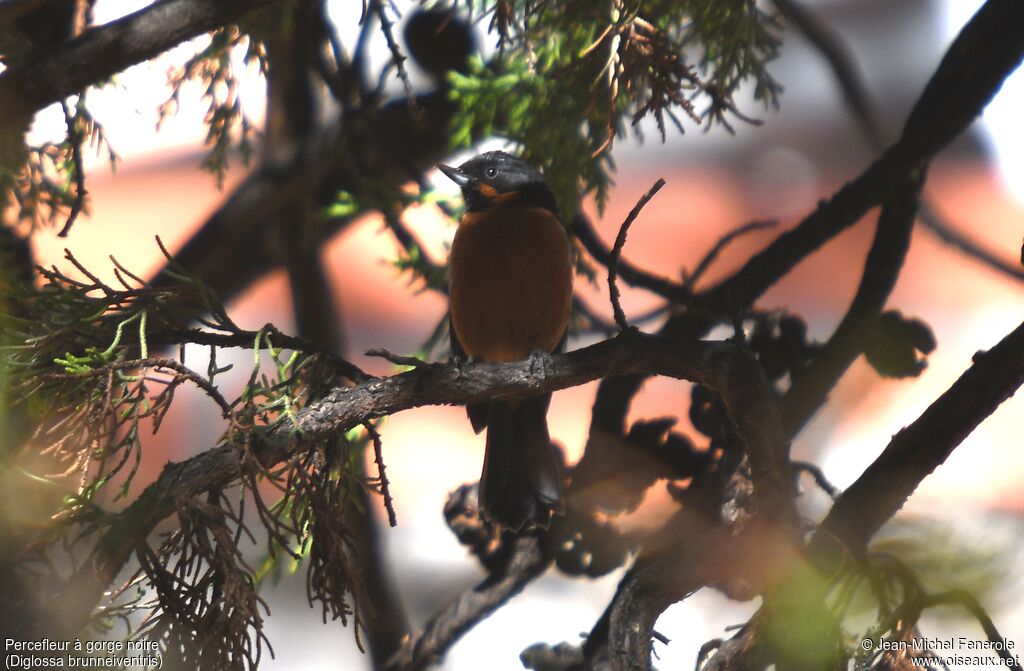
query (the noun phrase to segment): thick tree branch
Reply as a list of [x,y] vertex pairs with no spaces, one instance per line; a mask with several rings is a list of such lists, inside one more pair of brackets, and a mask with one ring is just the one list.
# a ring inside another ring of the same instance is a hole
[[[319,89],[313,75],[320,27],[328,24],[323,3],[302,3],[280,12],[282,29],[268,41],[268,101],[265,155],[268,161],[295,156],[302,160],[310,148],[310,140],[318,131]],[[376,500],[366,488],[357,488],[353,494],[357,504],[347,506],[341,518],[328,521],[351,536],[351,547],[344,549],[361,580],[362,588],[354,593],[374,667],[379,668],[398,651],[409,628],[404,606],[392,580],[381,548]],[[276,223],[285,257],[294,314],[299,336],[345,356],[346,346],[340,311],[320,254],[320,238],[314,232],[319,224],[314,209],[314,192],[308,192],[304,200],[298,198],[288,216]],[[380,473],[382,491],[389,514],[393,516],[384,468],[381,437],[369,422],[363,425],[371,439]],[[359,464],[360,477],[366,478],[365,458]],[[344,571],[342,566],[334,566],[333,571]]]
[[[717,391],[724,400],[750,456],[758,506],[769,517],[784,515],[792,505],[790,468],[786,465],[781,420],[770,386],[747,348],[728,342],[701,342],[683,346],[663,338],[631,331],[581,350],[554,356],[545,375],[527,361],[505,364],[426,365],[394,377],[374,379],[353,387],[339,387],[298,413],[297,426],[287,422],[256,438],[252,450],[265,467],[282,461],[311,442],[381,416],[424,405],[463,404],[490,398],[508,398],[577,386],[606,375],[642,372],[697,381]],[[224,488],[242,476],[241,445],[229,444],[214,448],[183,462],[167,464],[160,476],[126,510],[110,519],[108,530],[99,541],[96,552],[73,579],[71,588],[90,608],[96,604],[135,546],[143,541],[156,524],[174,511],[177,499],[197,496],[215,487]],[[79,623],[88,613],[80,613],[71,619]]]
[[835,331],[808,368],[795,380],[781,403],[787,435],[793,437],[824,402],[830,390],[863,350],[868,333],[874,325],[896,282],[908,249],[924,175],[922,171],[904,182],[885,203],[879,216],[874,240],[866,261],[860,285],[850,307]]
[[620,583],[610,611],[607,651],[613,671],[649,671],[651,666],[652,638],[656,621],[666,608],[707,585],[724,580],[735,565],[736,553],[736,540],[725,527],[708,527],[705,523],[703,532],[688,536],[686,544],[677,542],[671,550],[650,558],[641,557]]
[[[340,117],[309,140],[309,144],[286,161],[264,161],[236,187],[234,192],[175,256],[175,261],[210,286],[226,303],[261,276],[285,263],[279,226],[300,203],[312,203],[315,209],[331,204],[339,191],[347,191],[359,198],[361,185],[371,176],[381,191],[390,192],[433,166],[447,152],[446,134],[454,107],[443,93],[431,93],[417,98],[417,115],[412,112],[403,100],[393,101],[381,108]],[[350,217],[327,221],[318,229],[309,233],[320,243],[355,221]],[[161,270],[153,281],[160,286],[175,281]]]
[[[868,541],[902,506],[924,478],[940,465],[965,438],[1024,382],[1024,322],[990,350],[976,354],[972,366],[915,421],[895,435],[883,452],[850,487],[839,496],[811,543],[812,554],[828,551],[831,540],[838,540],[843,549],[856,555],[862,553]],[[815,559],[828,562],[836,560],[836,556],[825,553]]]
[[[904,180],[961,132],[997,92],[1004,78],[1016,68],[1024,56],[1024,4],[1015,0],[989,0],[961,31],[912,110],[901,138],[863,173],[847,184],[793,229],[782,234],[729,278],[693,297],[689,309],[668,319],[660,333],[683,340],[700,339],[714,324],[717,316],[732,316],[745,310],[791,269],[883,201]],[[630,401],[646,377],[642,373],[602,381],[594,408],[592,428],[614,429],[623,423]]]
[[[835,651],[838,640],[838,630],[824,605],[825,583],[801,555],[800,533],[757,517],[746,517],[727,527],[682,507],[641,551],[634,566],[621,581],[612,605],[609,619],[607,651],[613,671],[646,671],[650,670],[651,645],[656,620],[666,608],[706,586],[712,586],[739,600],[748,600],[757,595],[763,596],[766,610],[773,614],[772,628],[777,644],[765,664],[775,662],[780,668],[805,669],[833,668],[823,664]],[[813,640],[803,639],[804,645],[785,645],[786,635],[778,636],[780,632],[792,631],[794,626],[814,633]]]
[[699,297],[710,308],[747,306],[777,281],[797,263],[855,222],[871,208],[884,201],[903,180],[962,132],[998,91],[1004,79],[1017,68],[1024,56],[1024,4],[1014,0],[988,0],[956,38],[912,110],[900,139],[856,179],[848,183],[795,228],[781,235],[735,274]]
[[[884,147],[884,135],[865,81],[851,50],[840,35],[819,19],[801,3],[795,0],[774,0],[777,7],[825,58],[834,74],[846,101],[862,131],[875,148]],[[1024,269],[998,256],[954,227],[939,215],[929,203],[925,201],[919,209],[919,219],[925,227],[947,244],[1001,273],[1019,280],[1024,280]]]
[[236,20],[247,12],[273,4],[275,0],[163,0],[107,25],[88,31],[79,38],[18,64],[0,75],[0,128],[29,116],[40,109],[105,80],[133,65],[149,59],[186,40]]

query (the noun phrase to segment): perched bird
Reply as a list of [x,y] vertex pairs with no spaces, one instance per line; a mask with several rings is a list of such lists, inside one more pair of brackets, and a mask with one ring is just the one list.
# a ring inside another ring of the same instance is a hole
[[[570,314],[572,294],[572,270],[569,240],[558,216],[556,200],[541,174],[524,162],[504,152],[494,151],[476,156],[457,168],[439,164],[439,169],[461,187],[466,206],[450,251],[450,329],[453,354],[458,358],[497,363],[544,356],[563,348]],[[496,401],[468,406],[469,417],[477,434],[487,427],[486,448],[479,490],[480,511],[488,520],[517,531],[529,526],[548,526],[552,512],[563,512],[559,453],[549,438],[546,417],[551,393],[514,401]]]

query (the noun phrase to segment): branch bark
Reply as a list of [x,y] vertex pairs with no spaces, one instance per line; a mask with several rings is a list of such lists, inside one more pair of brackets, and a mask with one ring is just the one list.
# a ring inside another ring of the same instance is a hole
[[[770,386],[749,350],[730,342],[704,342],[682,345],[667,339],[631,331],[583,349],[555,356],[542,374],[527,361],[505,364],[425,365],[400,375],[373,379],[353,387],[339,387],[298,413],[297,424],[285,423],[257,438],[252,451],[266,467],[278,463],[317,438],[331,435],[374,418],[425,405],[462,404],[493,398],[511,398],[577,386],[606,375],[641,372],[697,381],[717,391],[723,398],[749,453],[759,505],[766,513],[780,514],[792,505],[789,471],[785,459],[781,420]],[[92,556],[72,579],[70,590],[91,610],[138,543],[142,543],[156,524],[174,511],[176,500],[200,495],[214,487],[224,488],[241,477],[241,445],[227,443],[179,463],[169,463],[158,478],[128,508],[111,519]],[[82,622],[89,612],[69,615],[69,627]]]
[[[863,75],[858,68],[852,52],[840,35],[819,19],[801,3],[795,0],[775,0],[775,5],[804,35],[826,60],[831,68],[846,101],[862,130],[873,146],[880,148],[884,147],[884,135]],[[945,243],[958,249],[968,256],[1004,274],[1019,280],[1024,280],[1024,269],[1000,257],[953,226],[936,212],[930,203],[926,202],[920,206],[918,216],[923,225]]]
[[908,249],[924,175],[923,170],[904,182],[885,203],[879,216],[874,240],[866,261],[860,285],[846,314],[830,338],[808,368],[793,383],[781,403],[787,436],[791,437],[797,434],[814,413],[824,402],[829,392],[857,357],[862,353],[867,335],[876,322],[896,282]]
[[538,537],[528,535],[517,538],[509,558],[504,567],[494,572],[479,585],[465,592],[439,612],[425,625],[424,630],[411,645],[408,658],[397,660],[389,669],[415,670],[424,668],[440,660],[452,645],[477,623],[500,607],[517,594],[532,580],[543,573],[552,561],[543,551]]
[[652,639],[656,621],[669,606],[707,585],[725,580],[735,567],[736,541],[728,528],[697,523],[704,527],[701,531],[687,537],[687,543],[676,542],[669,551],[660,552],[656,557],[639,557],[635,566],[622,578],[610,610],[607,651],[612,671],[648,671],[651,667]]
[[[280,12],[281,25],[287,26],[268,40],[267,109],[264,160],[272,162],[282,157],[294,157],[301,161],[305,160],[318,129],[319,89],[314,78],[318,27],[327,24],[324,3],[301,3]],[[342,518],[325,523],[337,525],[351,534],[351,547],[345,549],[349,561],[361,578],[362,588],[354,592],[374,667],[380,669],[400,648],[409,631],[405,608],[390,576],[379,538],[379,515],[368,491],[357,487],[352,495],[358,502],[345,508]],[[345,357],[346,346],[340,311],[321,257],[313,191],[295,201],[287,215],[275,223],[285,258],[296,325],[300,337]],[[364,458],[359,464],[360,476],[365,478],[366,462]],[[378,445],[379,437],[375,433],[374,444]]]
[[0,127],[5,127],[29,116],[40,109],[105,80],[133,65],[149,59],[186,40],[236,20],[249,11],[273,4],[276,0],[163,0],[123,18],[87,32],[79,38],[18,64],[0,75]]
[[[429,169],[446,154],[448,125],[455,108],[444,93],[430,93],[417,98],[418,116],[412,112],[404,99],[393,101],[378,109],[340,117],[309,139],[308,144],[286,161],[262,161],[175,256],[175,262],[208,285],[226,303],[264,274],[285,263],[279,222],[290,220],[291,214],[299,204],[312,203],[314,209],[328,205],[340,190],[361,196],[360,185],[372,178],[383,192],[394,190]],[[351,224],[355,218],[342,218],[327,222],[321,229],[311,233],[311,244],[322,242]],[[160,286],[175,282],[163,269],[157,272],[153,283]]]
[[801,260],[856,221],[870,209],[887,199],[895,188],[964,130],[998,91],[1004,79],[1017,68],[1024,56],[1024,5],[1016,0],[988,0],[956,38],[910,113],[900,139],[863,173],[844,187],[792,230],[782,234],[734,275],[699,297],[709,307],[749,305]]
[[[975,355],[973,365],[914,422],[896,434],[882,453],[837,500],[815,534],[810,545],[811,556],[829,572],[846,553],[862,554],[868,541],[902,506],[924,478],[948,458],[952,452],[975,428],[1024,383],[1024,322],[990,350]],[[831,541],[840,543],[839,553],[835,553]]]
[[[864,172],[846,185],[792,229],[780,235],[732,276],[693,297],[686,311],[669,318],[660,333],[681,340],[699,339],[724,315],[729,316],[741,313],[795,266],[887,198],[897,186],[964,130],[997,92],[1004,78],[1017,68],[1024,55],[1024,4],[1015,0],[988,0],[954,41],[911,112],[900,140],[891,147]],[[641,373],[601,382],[591,426],[615,427],[623,422],[630,401],[646,377]]]

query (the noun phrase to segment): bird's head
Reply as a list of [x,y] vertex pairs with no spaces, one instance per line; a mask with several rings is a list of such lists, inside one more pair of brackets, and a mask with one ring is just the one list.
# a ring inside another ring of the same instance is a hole
[[557,215],[556,201],[542,174],[522,160],[502,151],[492,151],[475,156],[457,168],[441,164],[437,166],[444,174],[461,187],[468,211],[480,211],[496,206],[515,203],[546,208]]

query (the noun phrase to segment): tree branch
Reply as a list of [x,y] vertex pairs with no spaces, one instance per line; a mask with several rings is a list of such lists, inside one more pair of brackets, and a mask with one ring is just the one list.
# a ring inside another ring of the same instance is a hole
[[1024,382],[1024,322],[990,350],[975,355],[973,365],[914,422],[896,434],[882,453],[836,501],[811,542],[811,553],[821,555],[815,559],[827,563],[838,559],[828,553],[830,540],[838,540],[843,551],[861,554],[871,537],[898,511],[924,478],[940,465],[965,438]]
[[[613,671],[646,671],[650,669],[651,645],[655,622],[666,608],[706,586],[715,587],[736,600],[748,600],[759,594],[765,599],[763,609],[773,613],[772,627],[776,634],[798,628],[815,635],[802,638],[803,645],[782,645],[772,652],[773,658],[754,668],[761,668],[771,661],[781,668],[806,669],[830,668],[822,663],[834,652],[839,630],[825,608],[825,583],[801,554],[801,533],[758,517],[745,517],[728,526],[687,508],[681,508],[640,552],[633,567],[622,580],[612,603],[608,627],[607,650]],[[590,660],[600,650],[590,649]],[[785,634],[776,641],[785,643]]]
[[86,32],[79,38],[19,63],[0,75],[0,127],[5,127],[49,105],[105,80],[133,65],[149,59],[186,40],[236,20],[247,12],[273,4],[275,0],[163,0],[116,21]]
[[[493,398],[512,398],[577,386],[605,375],[641,372],[693,380],[716,390],[724,399],[750,457],[755,488],[761,507],[769,516],[792,505],[789,489],[792,478],[785,459],[781,420],[770,386],[748,349],[728,342],[702,342],[684,345],[662,338],[630,331],[581,350],[554,356],[545,375],[526,361],[504,364],[427,365],[396,376],[373,379],[353,387],[339,387],[299,412],[295,425],[286,422],[255,438],[252,449],[259,462],[268,467],[285,459],[311,442],[381,416],[424,405],[463,404]],[[109,527],[100,540],[94,554],[71,581],[71,590],[90,608],[96,604],[135,546],[143,541],[156,524],[175,510],[175,500],[199,495],[214,487],[224,488],[242,476],[241,444],[227,444],[211,449],[184,462],[167,464],[158,479],[121,513],[109,519]],[[78,624],[88,612],[70,618]]]
[[725,248],[736,239],[751,232],[775,227],[779,222],[772,220],[765,221],[753,221],[734,228],[723,235],[701,259],[693,271],[686,278],[685,286],[692,290]]
[[793,383],[781,403],[787,435],[791,437],[797,434],[814,413],[824,402],[828,394],[853,361],[862,353],[867,335],[876,322],[901,270],[909,245],[920,193],[924,180],[924,172],[920,171],[902,184],[885,203],[879,216],[874,240],[868,254],[859,288],[847,312],[837,328],[810,365]]
[[613,309],[614,319],[620,330],[629,329],[629,324],[621,306],[619,290],[616,284],[616,280],[621,260],[621,254],[625,243],[629,228],[638,216],[643,208],[657,193],[665,184],[665,179],[659,178],[645,194],[640,198],[621,225],[614,245],[611,251],[608,262],[608,280],[609,294]]
[[[624,281],[632,286],[643,288],[667,299],[679,302],[685,302],[692,298],[692,293],[680,283],[655,275],[632,264],[621,257],[618,262],[618,273]],[[595,260],[607,267],[611,264],[612,252],[600,238],[591,221],[583,213],[577,213],[572,223],[572,233]]]
[[466,591],[432,617],[425,626],[423,631],[410,645],[406,658],[401,658],[388,667],[410,671],[424,668],[440,660],[452,645],[477,623],[502,606],[519,592],[532,580],[543,573],[551,562],[551,558],[545,555],[540,546],[539,538],[534,535],[524,535],[516,538],[509,557],[502,567],[494,571],[480,584]]
[[[963,130],[997,92],[1003,79],[1017,67],[1024,56],[1024,4],[1015,0],[989,0],[967,24],[954,41],[911,112],[901,138],[857,178],[847,184],[792,230],[786,231],[729,278],[691,298],[687,310],[668,319],[660,333],[683,341],[701,338],[716,321],[716,315],[735,315],[748,307],[797,264],[855,222],[870,209],[887,199],[894,189]],[[624,421],[628,405],[645,378],[641,373],[602,381],[594,408],[592,427],[613,429]]]
[[[862,130],[873,146],[880,148],[884,146],[883,133],[863,75],[859,70],[852,52],[841,36],[820,20],[801,3],[795,0],[774,0],[777,7],[825,58],[833,72],[848,105]],[[941,240],[980,262],[1004,274],[1019,280],[1024,280],[1024,269],[996,255],[952,226],[938,214],[930,204],[926,202],[920,206],[918,216],[923,225]]]
[[1014,0],[988,0],[956,38],[910,113],[900,139],[856,179],[848,183],[795,228],[784,233],[731,277],[698,297],[701,303],[711,308],[748,305],[801,260],[854,223],[871,208],[884,201],[900,183],[964,130],[998,91],[1004,79],[1016,69],[1024,56],[1024,4]]
[[[297,337],[284,334],[270,323],[258,331],[240,330],[233,333],[218,333],[197,329],[169,329],[160,334],[154,334],[149,341],[152,346],[163,346],[178,345],[183,342],[216,347],[227,347],[252,348],[257,345],[261,348],[280,347],[319,356],[332,364],[336,372],[354,381],[366,381],[372,377],[353,364],[338,355],[329,348]],[[257,341],[257,333],[262,333],[263,337]]]
[[735,566],[735,540],[726,528],[705,525],[703,532],[688,537],[686,544],[678,543],[671,550],[653,558],[641,558],[623,578],[617,590],[610,612],[607,650],[612,671],[648,671],[651,667],[652,638],[656,621],[668,607],[705,586],[722,580]]
[[798,0],[774,0],[774,4],[780,11],[824,57],[831,68],[847,104],[853,113],[861,128],[873,145],[880,148],[884,145],[883,134],[865,81],[857,66],[856,61],[851,50],[838,33],[825,23],[821,21]]
[[[232,194],[175,256],[175,261],[210,286],[226,303],[262,275],[286,262],[281,250],[279,223],[288,220],[297,203],[312,203],[315,210],[332,202],[340,190],[359,195],[359,186],[371,177],[383,192],[391,192],[444,158],[448,125],[455,108],[443,92],[419,96],[415,116],[402,98],[376,109],[338,118],[308,141],[308,145],[283,164],[264,161],[238,185]],[[355,216],[326,221],[312,242],[322,242],[354,222]],[[154,284],[165,285],[174,279],[165,274],[166,267],[155,275]]]
[[958,230],[948,221],[934,210],[933,205],[928,202],[923,202],[920,209],[919,217],[926,229],[936,236],[943,242],[966,255],[1003,274],[1018,280],[1024,280],[1024,269],[1018,265],[996,255],[976,241],[971,239],[962,231]]

